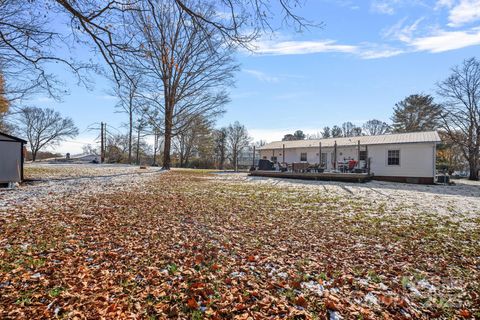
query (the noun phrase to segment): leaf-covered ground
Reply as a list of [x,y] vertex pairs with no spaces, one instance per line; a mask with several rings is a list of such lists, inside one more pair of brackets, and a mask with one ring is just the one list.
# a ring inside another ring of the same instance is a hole
[[[174,171],[165,173],[156,172],[67,181],[55,181],[44,184],[25,186],[13,191],[0,192],[0,318],[76,318],[80,319],[111,318],[159,319],[168,318],[199,319],[380,319],[479,318],[480,314],[480,214],[477,207],[469,208],[451,216],[421,209],[418,203],[391,206],[392,198],[375,196],[378,192],[358,194],[352,192],[334,193],[322,184],[302,188],[301,184],[279,185],[241,177],[232,179],[208,171]],[[14,202],[15,196],[34,192],[35,197]],[[354,189],[355,185],[339,184],[340,188]],[[80,178],[92,172],[75,173]]]

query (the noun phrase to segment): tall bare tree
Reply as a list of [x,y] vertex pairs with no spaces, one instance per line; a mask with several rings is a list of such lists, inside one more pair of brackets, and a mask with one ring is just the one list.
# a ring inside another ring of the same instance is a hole
[[438,94],[445,99],[443,106],[443,111],[441,119],[442,126],[451,141],[461,147],[462,152],[469,165],[470,172],[469,177],[470,180],[478,180],[479,176],[480,160],[480,61],[475,58],[471,58],[463,61],[461,65],[452,68],[452,74],[445,80],[437,84],[438,88]]
[[[234,48],[224,43],[214,28],[207,24],[201,25],[191,23],[184,12],[174,5],[173,0],[159,2],[150,0],[145,2],[143,9],[135,15],[135,26],[142,37],[138,38],[139,45],[144,51],[144,56],[137,61],[143,66],[144,74],[149,77],[150,91],[161,95],[162,104],[157,104],[164,121],[163,129],[164,135],[163,168],[169,170],[171,163],[171,142],[173,137],[187,128],[196,119],[200,116],[208,119],[216,116],[223,112],[223,107],[229,100],[225,87],[232,85],[233,74],[237,69],[232,57]],[[203,14],[206,18],[211,14],[207,6]]]
[[372,119],[363,124],[362,129],[363,127],[363,132],[367,135],[383,135],[389,133],[391,129],[389,124],[385,122],[376,119]]
[[[125,77],[129,79],[128,65],[129,55],[138,53],[138,48],[132,40],[133,34],[128,31],[133,11],[142,10],[144,0],[38,0],[34,1],[0,0],[0,66],[9,70],[12,78],[18,78],[17,86],[11,85],[9,92],[12,97],[19,98],[32,91],[45,90],[51,95],[57,97],[63,93],[54,74],[48,72],[47,64],[52,63],[61,63],[71,69],[80,81],[85,81],[86,77],[81,73],[96,66],[91,63],[79,63],[75,52],[67,53],[74,43],[81,47],[87,47],[93,50],[95,55],[101,57],[116,81],[120,81]],[[303,4],[304,0],[241,0],[237,1],[223,0],[216,1],[204,0],[170,0],[169,4],[189,18],[189,22],[208,33],[214,28],[225,42],[251,48],[254,40],[264,32],[276,30],[278,26],[278,21],[299,30],[315,25],[294,12]],[[53,18],[63,22],[66,28],[58,28],[56,24],[50,23]],[[210,14],[206,16],[204,10],[208,6]],[[67,52],[64,56],[59,52]]]
[[238,159],[240,154],[250,143],[251,139],[245,126],[236,121],[228,126],[227,131],[227,140],[230,152],[231,157],[235,171],[238,171]]
[[19,109],[19,110],[16,114],[21,132],[26,136],[29,144],[32,155],[32,160],[35,161],[38,151],[45,147],[55,145],[66,138],[71,138],[78,135],[78,130],[71,119],[67,117],[62,117],[60,113],[48,108],[44,109],[36,107],[24,107]]
[[118,82],[114,81],[113,88],[113,92],[119,100],[116,106],[120,111],[127,114],[128,118],[128,125],[127,123],[128,131],[128,163],[132,164],[132,151],[134,119],[135,113],[139,113],[142,111],[140,107],[142,103],[141,97],[139,93],[139,88],[141,85],[141,75],[132,73],[129,79],[124,79]]
[[202,117],[198,117],[196,120],[192,121],[188,128],[179,133],[174,140],[174,146],[179,156],[179,162],[180,167],[185,167],[188,163],[195,150],[198,151],[200,145],[203,140],[204,136],[209,135],[211,130],[210,131],[209,123],[206,119]]

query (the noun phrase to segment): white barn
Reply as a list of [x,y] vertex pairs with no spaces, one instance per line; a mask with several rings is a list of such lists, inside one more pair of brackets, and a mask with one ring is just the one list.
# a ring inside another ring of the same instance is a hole
[[19,138],[0,132],[0,184],[5,184],[11,182],[19,182],[23,180],[24,151],[24,146],[27,142]]
[[421,132],[394,134],[371,136],[343,137],[314,140],[278,141],[267,144],[259,148],[261,159],[268,159],[274,162],[293,163],[302,162],[321,165],[327,172],[337,169],[337,164],[343,161],[354,160],[358,161],[357,168],[368,168],[374,179],[381,180],[429,184],[435,182],[436,166],[436,146],[442,141],[436,131],[427,132]]

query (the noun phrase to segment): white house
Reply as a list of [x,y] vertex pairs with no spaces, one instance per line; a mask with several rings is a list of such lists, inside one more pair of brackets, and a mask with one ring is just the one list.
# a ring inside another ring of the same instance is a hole
[[436,146],[442,141],[436,131],[405,133],[371,136],[343,137],[314,140],[278,141],[267,144],[259,148],[261,158],[279,162],[290,163],[307,162],[313,164],[319,164],[327,171],[338,169],[338,163],[353,160],[358,161],[357,168],[368,168],[369,172],[374,175],[373,179],[403,182],[420,183],[433,183],[435,178]]
[[23,180],[24,149],[23,147],[27,142],[19,138],[0,132],[0,184],[5,184],[11,182],[19,182]]

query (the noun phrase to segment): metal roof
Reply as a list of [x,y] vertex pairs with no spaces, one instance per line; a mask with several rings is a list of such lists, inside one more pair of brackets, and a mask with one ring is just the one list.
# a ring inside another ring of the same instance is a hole
[[11,140],[23,143],[24,144],[28,143],[27,142],[27,141],[17,137],[1,132],[0,133],[0,141],[2,136],[8,140]]
[[337,146],[353,146],[357,145],[359,140],[361,145],[399,144],[400,143],[424,143],[428,142],[437,143],[442,142],[437,131],[427,131],[425,132],[416,132],[368,136],[342,137],[323,139],[307,140],[285,141],[275,141],[258,148],[259,150],[280,149],[285,145],[285,148],[299,148],[318,147],[320,142],[323,147],[333,147],[336,141]]

